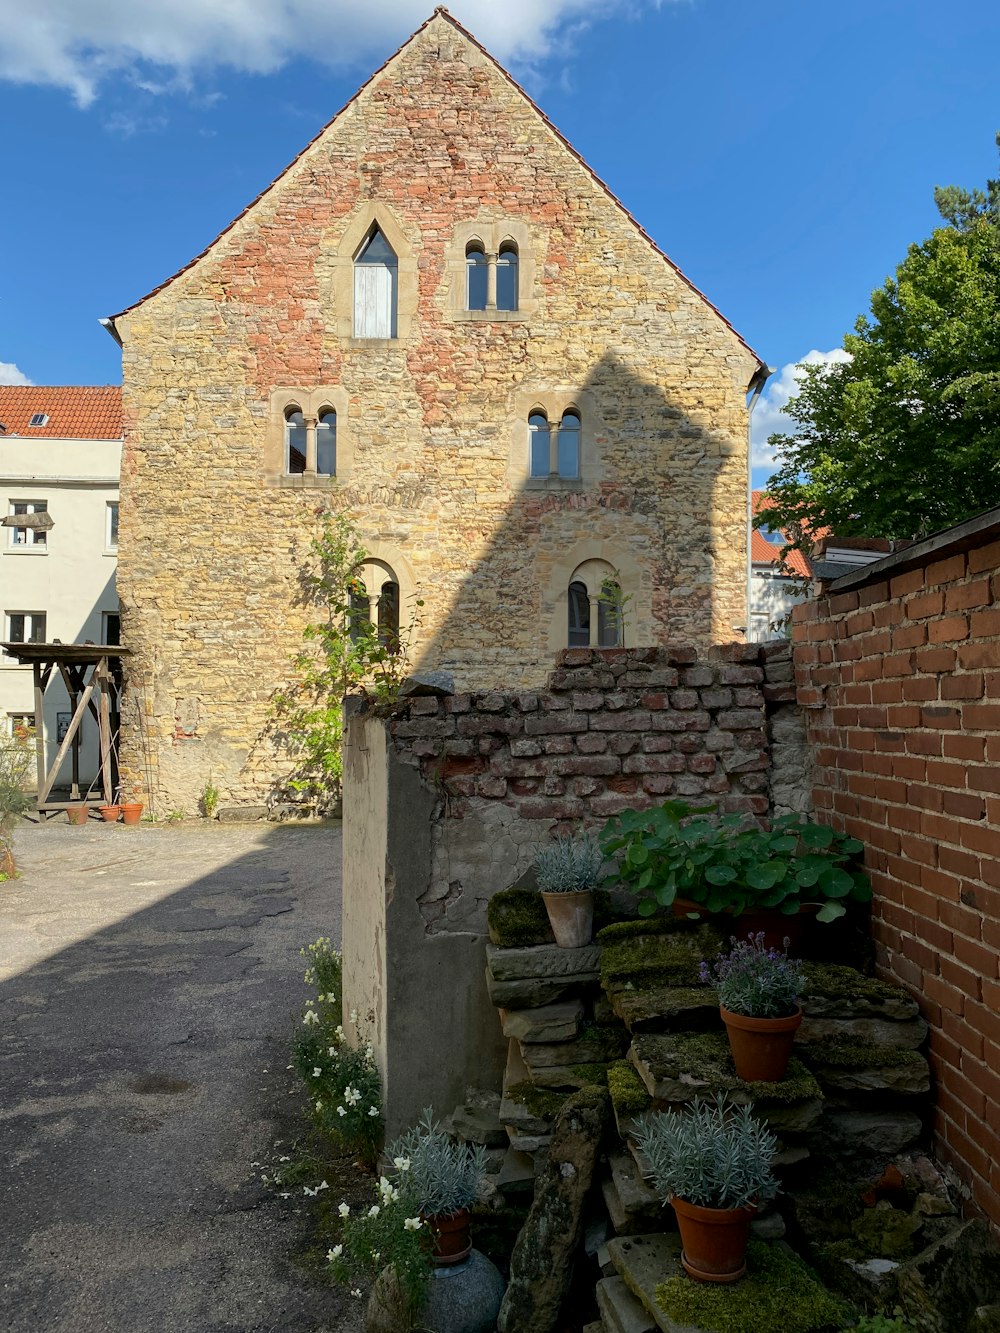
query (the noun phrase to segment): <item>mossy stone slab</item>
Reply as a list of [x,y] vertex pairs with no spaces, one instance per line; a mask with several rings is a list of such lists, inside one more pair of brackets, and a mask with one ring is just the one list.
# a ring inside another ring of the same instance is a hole
[[596,987],[599,977],[597,970],[584,974],[545,978],[528,978],[509,980],[496,980],[488,967],[486,973],[487,990],[491,1001],[498,1009],[513,1010],[544,1006],[577,996],[588,988]]
[[556,1065],[581,1065],[593,1063],[605,1063],[620,1058],[628,1048],[628,1035],[619,1027],[601,1027],[591,1026],[584,1029],[575,1040],[543,1044],[539,1043],[524,1043],[521,1047],[521,1056],[529,1071]]
[[853,1038],[831,1038],[805,1046],[800,1052],[802,1059],[813,1072],[824,1091],[832,1093],[889,1093],[902,1096],[922,1095],[930,1091],[930,1074],[927,1060],[916,1051],[882,1045]]
[[704,986],[665,986],[648,988],[629,987],[610,991],[608,995],[613,1011],[631,1033],[683,1030],[704,1030],[719,1026],[720,1021],[718,1000],[713,990]]
[[699,982],[699,968],[702,960],[716,956],[722,946],[722,936],[710,925],[679,922],[679,929],[653,934],[636,934],[604,944],[601,965],[601,982],[607,992],[624,989],[629,982],[635,990],[663,986],[696,986]]
[[725,1093],[733,1104],[748,1104],[776,1133],[800,1133],[809,1130],[822,1113],[822,1092],[814,1076],[796,1060],[790,1061],[787,1076],[780,1082],[749,1083],[737,1078],[726,1038],[722,1033],[697,1034],[643,1034],[633,1039],[629,1057],[650,1096],[658,1102],[675,1105],[690,1102],[696,1097],[713,1098],[719,1093]]
[[522,947],[552,943],[554,939],[543,900],[535,888],[514,886],[494,894],[487,906],[487,920],[490,940],[496,947]]
[[578,1035],[584,1019],[585,1007],[580,999],[572,999],[548,1005],[501,1013],[503,1036],[515,1038],[522,1043],[539,1043],[572,1041]]
[[550,1066],[542,1066],[529,1070],[529,1077],[533,1085],[539,1090],[580,1090],[596,1086],[602,1087],[606,1085],[607,1065],[602,1063],[594,1062],[585,1065],[573,1066],[556,1065]]
[[541,945],[523,948],[500,948],[488,943],[486,947],[488,968],[494,980],[499,982],[532,979],[557,979],[592,980],[599,974],[602,950],[599,946],[593,944],[573,949],[561,948],[555,945]]
[[615,1276],[599,1281],[596,1288],[597,1303],[603,1322],[602,1327],[608,1333],[655,1333],[656,1325],[643,1304],[635,1297],[621,1277]]
[[807,962],[802,965],[806,983],[802,997],[804,1014],[810,1018],[839,1018],[872,1017],[901,1021],[918,1017],[919,1011],[916,1001],[900,987],[862,974],[855,969],[841,964]]
[[928,1032],[928,1023],[920,1017],[903,1020],[896,1020],[873,1017],[838,1018],[805,1016],[795,1037],[799,1046],[829,1039],[853,1038],[867,1043],[911,1049],[917,1049],[925,1042]]
[[619,1275],[650,1317],[655,1328],[665,1333],[705,1333],[697,1325],[676,1323],[660,1308],[656,1300],[656,1288],[667,1279],[683,1274],[680,1260],[681,1244],[679,1235],[675,1233],[658,1233],[613,1239],[608,1244],[609,1255]]

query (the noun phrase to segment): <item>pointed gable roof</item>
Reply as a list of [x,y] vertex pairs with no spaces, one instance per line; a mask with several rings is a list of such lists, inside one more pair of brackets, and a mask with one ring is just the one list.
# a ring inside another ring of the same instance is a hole
[[237,215],[204,249],[181,268],[134,303],[104,321],[117,340],[113,322],[134,310],[168,286],[199,262],[291,172],[302,159],[379,78],[398,60],[405,50],[436,22],[446,22],[475,48],[521,96],[548,129],[585,170],[591,179],[681,280],[719,319],[756,360],[761,371],[768,372],[767,364],[709,299],[664,252],[608,186],[593,170],[535,102],[490,52],[443,6],[438,6],[431,15],[361,86],[335,115],[304,147],[288,166]]

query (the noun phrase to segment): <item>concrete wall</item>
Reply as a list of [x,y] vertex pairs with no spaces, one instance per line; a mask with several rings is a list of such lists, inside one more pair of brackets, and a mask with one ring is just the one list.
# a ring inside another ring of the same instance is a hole
[[817,769],[814,797],[820,817],[864,840],[875,893],[873,924],[881,971],[910,988],[931,1026],[931,1060],[937,1083],[935,1126],[938,1151],[959,1168],[977,1205],[1000,1227],[1000,689],[1000,511],[994,511],[835,582],[828,595],[795,611],[795,667]]
[[[106,544],[108,502],[117,501],[121,448],[120,441],[1,438],[0,437],[0,505],[5,516],[12,501],[45,501],[53,523],[44,545],[14,546],[12,528],[0,530],[0,638],[7,639],[9,612],[45,612],[47,640],[103,642],[102,612],[117,612],[116,573],[117,551]],[[34,712],[32,668],[19,666],[10,658],[0,654],[0,725],[6,726],[8,715]],[[68,696],[58,680],[51,685],[46,696],[45,724],[50,761],[57,749],[57,712],[69,712]],[[97,770],[97,725],[89,718],[84,722],[80,777],[87,783]]]
[[[627,642],[726,641],[746,619],[747,388],[759,362],[728,324],[658,251],[504,73],[444,15],[438,14],[203,256],[116,321],[124,343],[125,450],[119,580],[133,689],[126,716],[125,767],[137,783],[150,779],[159,808],[193,807],[210,775],[226,804],[266,800],[285,771],[267,736],[268,699],[284,683],[307,618],[299,579],[324,505],[343,510],[357,523],[367,550],[395,572],[404,595],[425,601],[414,652],[420,666],[451,669],[461,689],[540,686],[567,633],[567,587],[576,567],[591,558],[619,571],[628,603]],[[352,336],[352,256],[377,223],[399,257],[399,336],[377,340]],[[521,293],[517,312],[464,310],[465,241],[478,235],[487,247],[514,237],[520,250]],[[282,404],[338,410],[337,477],[282,475]],[[529,413],[538,406],[553,422],[574,407],[583,421],[581,479],[529,478]]]

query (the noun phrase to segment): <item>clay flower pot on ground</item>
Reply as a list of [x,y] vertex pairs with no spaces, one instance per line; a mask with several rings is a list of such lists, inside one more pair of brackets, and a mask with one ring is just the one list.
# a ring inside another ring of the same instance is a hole
[[116,804],[98,806],[98,809],[102,819],[106,822],[114,823],[118,821],[120,814],[120,806]]
[[731,1107],[721,1095],[714,1103],[697,1099],[680,1111],[656,1112],[642,1120],[635,1142],[647,1165],[646,1172],[657,1194],[674,1208],[682,1241],[682,1265],[690,1277],[700,1282],[731,1283],[743,1276],[750,1220],[758,1207],[775,1196],[778,1187],[771,1168],[778,1141],[751,1113],[749,1106]]
[[89,810],[88,806],[82,804],[67,807],[67,817],[69,824],[76,826],[83,826],[88,822],[89,816]]
[[557,945],[564,948],[579,948],[591,943],[593,924],[593,890],[597,885],[603,863],[603,856],[595,840],[587,837],[562,836],[555,838],[550,845],[539,850],[535,860],[536,879]]
[[144,806],[142,802],[124,802],[121,806],[122,823],[129,825],[138,825],[141,821]]
[[737,1075],[747,1082],[780,1081],[785,1075],[796,1032],[802,1020],[802,1011],[797,999],[805,980],[796,963],[780,950],[766,947],[764,933],[739,941],[733,936],[731,951],[717,955],[713,963],[701,962],[700,979],[716,989],[720,1004],[720,1014],[725,1024]]

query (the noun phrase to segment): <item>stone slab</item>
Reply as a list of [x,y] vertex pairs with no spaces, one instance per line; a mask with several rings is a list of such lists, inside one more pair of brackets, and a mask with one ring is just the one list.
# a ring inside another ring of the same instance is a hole
[[796,1043],[800,1046],[831,1038],[848,1037],[887,1046],[908,1049],[916,1049],[923,1045],[928,1033],[928,1023],[920,1017],[904,1020],[897,1020],[872,1017],[839,1018],[805,1016],[796,1035]]
[[531,1156],[509,1148],[504,1158],[503,1164],[495,1182],[498,1190],[505,1194],[529,1194],[534,1190],[535,1164]]
[[827,1061],[821,1048],[815,1046],[803,1049],[802,1054],[824,1092],[839,1093],[888,1093],[901,1096],[915,1096],[925,1094],[930,1091],[930,1076],[929,1065],[924,1057],[913,1051],[901,1051],[897,1048],[881,1048],[887,1052],[883,1062],[877,1050],[865,1052],[857,1066]]
[[529,1078],[533,1085],[540,1089],[550,1091],[559,1091],[567,1089],[579,1089],[594,1085],[597,1080],[595,1072],[598,1068],[606,1070],[606,1063],[598,1067],[595,1062],[593,1071],[589,1066],[540,1066],[529,1070]]
[[544,1043],[570,1041],[577,1037],[585,1015],[585,1007],[580,999],[572,999],[552,1004],[512,1011],[501,1010],[501,1022],[504,1035],[524,1043]]
[[607,1063],[624,1055],[628,1045],[627,1035],[619,1028],[597,1031],[589,1029],[587,1034],[572,1041],[552,1043],[523,1043],[521,1050],[522,1058],[529,1072],[556,1065],[577,1066],[592,1063]]
[[614,1012],[631,1033],[702,1029],[719,1026],[719,1012],[718,1001],[713,991],[706,987],[657,987],[649,989],[622,989],[610,991],[608,997]]
[[597,944],[575,949],[565,949],[552,944],[517,948],[499,948],[492,944],[486,944],[488,969],[496,982],[546,978],[580,978],[599,973],[602,949]]
[[642,1302],[635,1297],[621,1277],[615,1276],[599,1281],[596,1288],[597,1303],[606,1333],[655,1333],[656,1326]]
[[803,969],[808,980],[802,996],[804,1013],[810,1018],[830,1017],[835,1018],[872,1017],[896,1020],[909,1020],[919,1016],[917,1002],[899,986],[862,975],[854,969],[842,964],[819,964],[806,962]]
[[864,1111],[827,1109],[824,1114],[821,1127],[824,1138],[853,1154],[892,1157],[920,1140],[923,1129],[922,1121],[915,1113],[906,1111]]
[[650,1187],[642,1176],[637,1154],[621,1151],[616,1151],[608,1154],[608,1167],[611,1179],[622,1207],[634,1230],[656,1230],[672,1222],[672,1213],[669,1208],[665,1209],[659,1197]]
[[613,1239],[608,1246],[609,1254],[619,1275],[632,1293],[641,1303],[661,1333],[702,1333],[695,1326],[676,1324],[658,1305],[655,1298],[656,1287],[663,1282],[683,1272],[680,1261],[681,1247],[680,1236],[674,1232]]
[[548,1147],[551,1142],[551,1134],[529,1134],[520,1132],[513,1127],[507,1126],[507,1133],[510,1147],[517,1152],[527,1154],[533,1154],[543,1148]]
[[577,995],[582,986],[598,984],[599,974],[596,969],[589,973],[563,977],[496,980],[487,968],[486,981],[489,998],[496,1007],[508,1010],[544,1006]]

